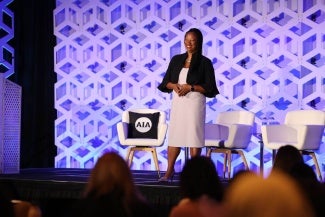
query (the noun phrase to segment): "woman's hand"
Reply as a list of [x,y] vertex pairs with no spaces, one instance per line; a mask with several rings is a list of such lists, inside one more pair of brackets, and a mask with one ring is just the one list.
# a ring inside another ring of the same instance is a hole
[[191,91],[191,85],[187,84],[186,84],[179,85],[180,88],[178,92],[177,92],[179,96],[184,96]]
[[168,89],[172,89],[174,91],[178,94],[180,89],[181,89],[181,85],[177,83],[174,83],[170,82],[166,85]]
[[175,84],[173,84],[172,88],[178,95],[181,88],[181,85],[177,83]]

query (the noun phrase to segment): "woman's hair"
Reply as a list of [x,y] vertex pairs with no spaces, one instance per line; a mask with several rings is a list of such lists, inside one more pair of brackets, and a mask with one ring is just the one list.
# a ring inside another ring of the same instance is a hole
[[223,187],[217,173],[215,166],[213,162],[210,158],[202,156],[197,156],[188,160],[185,165],[180,175],[180,188],[182,193],[184,197],[187,197],[191,199],[196,199],[203,195],[207,195],[212,198],[218,201],[221,201],[223,196]]
[[280,147],[277,152],[274,162],[273,169],[279,169],[285,172],[289,173],[294,166],[298,164],[303,163],[303,158],[299,150],[295,147],[291,145],[286,145],[281,147]]
[[185,35],[184,38],[186,37],[188,33],[194,33],[196,37],[197,41],[197,51],[200,55],[202,54],[203,44],[203,37],[202,33],[199,29],[195,28],[192,28],[188,30]]
[[[134,212],[142,212],[145,206],[147,209],[147,202],[138,190],[135,185],[133,179],[131,171],[126,161],[118,154],[114,152],[107,152],[99,158],[91,172],[85,191],[85,199],[98,203],[98,208],[104,208],[102,202],[106,203],[108,201],[113,199],[115,204],[109,204],[106,206],[112,206],[112,211],[120,213],[121,210],[124,213],[123,216],[133,216]],[[146,209],[144,212],[150,213]],[[101,212],[99,209],[97,212]]]
[[185,38],[187,34],[191,33],[195,34],[197,41],[197,51],[194,53],[193,53],[191,66],[194,68],[197,68],[199,65],[202,57],[203,41],[203,37],[202,33],[199,29],[195,28],[190,28],[185,34],[184,38]]
[[279,170],[272,172],[268,178],[264,179],[263,177],[256,175],[243,175],[237,178],[226,190],[224,199],[224,203],[226,207],[226,217],[285,217],[314,217],[314,210],[300,187],[289,175]]
[[125,160],[121,156],[116,153],[112,152],[108,152],[101,156],[98,160],[94,168],[92,169],[90,177],[86,187],[85,196],[88,197],[93,197],[97,198],[103,196],[107,194],[114,194],[119,197],[126,198],[126,200],[131,199],[134,195],[136,191],[131,172]]

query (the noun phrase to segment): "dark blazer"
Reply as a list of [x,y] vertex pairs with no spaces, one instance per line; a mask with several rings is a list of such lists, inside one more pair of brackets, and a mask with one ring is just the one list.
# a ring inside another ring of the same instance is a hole
[[[192,61],[190,65],[186,82],[191,85],[198,85],[202,86],[205,90],[204,96],[211,98],[215,97],[219,92],[216,85],[215,75],[213,66],[211,60],[204,56],[199,54],[193,54]],[[160,91],[169,93],[173,91],[166,87],[168,82],[178,83],[179,76],[180,72],[184,65],[185,61],[187,57],[187,53],[182,53],[184,54],[175,55],[171,60],[168,67],[165,75],[161,83],[158,87]]]

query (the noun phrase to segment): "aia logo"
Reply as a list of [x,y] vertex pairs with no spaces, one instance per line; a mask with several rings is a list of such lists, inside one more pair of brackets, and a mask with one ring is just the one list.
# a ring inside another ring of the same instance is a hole
[[141,117],[136,120],[135,125],[136,130],[142,133],[146,133],[147,132],[151,129],[152,125],[152,123],[150,119],[146,117]]

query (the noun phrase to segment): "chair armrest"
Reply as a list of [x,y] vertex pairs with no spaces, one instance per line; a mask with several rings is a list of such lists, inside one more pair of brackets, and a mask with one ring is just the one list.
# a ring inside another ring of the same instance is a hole
[[293,128],[296,129],[297,133],[297,148],[300,150],[306,149],[315,150],[319,148],[323,136],[324,130],[324,125],[289,125]]
[[249,144],[251,139],[252,131],[252,127],[251,125],[239,124],[232,124],[228,126],[229,128],[229,134],[228,138],[225,143],[225,147],[230,148],[239,148],[246,149]]
[[296,145],[297,141],[297,129],[296,129],[291,126],[283,124],[279,124],[281,125],[262,125],[261,128],[262,138],[264,145],[268,148],[272,149],[276,149],[283,145],[284,144],[289,144]]
[[217,124],[211,123],[205,123],[205,139],[208,140],[226,140],[228,137],[229,131],[229,127],[224,125]]
[[157,135],[158,143],[163,143],[164,138],[165,140],[167,129],[168,127],[166,123],[160,123],[162,124],[158,124],[158,128],[157,131],[158,129]]
[[125,144],[125,140],[127,139],[128,133],[128,123],[124,122],[120,122],[118,123],[117,124],[117,131],[119,140],[121,144]]

